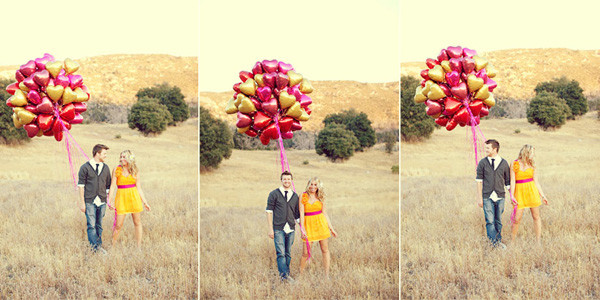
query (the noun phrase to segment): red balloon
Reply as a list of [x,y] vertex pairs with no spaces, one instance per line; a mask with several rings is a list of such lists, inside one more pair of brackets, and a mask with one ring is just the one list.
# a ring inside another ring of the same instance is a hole
[[39,128],[36,124],[32,123],[22,126],[26,131],[29,138],[32,138],[36,136],[40,129]]
[[263,74],[263,70],[262,65],[260,62],[256,62],[253,68],[252,69],[252,73],[256,75],[257,74]]
[[276,80],[276,85],[279,90],[280,90],[287,86],[289,82],[289,76],[285,74],[281,73],[277,73]]
[[250,128],[251,129],[246,130],[245,132],[248,136],[252,137],[256,137],[258,133],[256,133],[258,132],[254,130]]
[[425,80],[430,80],[430,76],[429,78],[428,73],[429,70],[425,69],[420,72],[420,76]]
[[272,121],[271,118],[264,114],[263,112],[259,111],[254,117],[254,127],[259,130],[264,128],[265,127]]
[[449,60],[449,58],[445,49],[443,49],[439,52],[441,53],[437,56],[437,60],[441,62],[441,61],[448,60]]
[[61,108],[60,113],[60,117],[64,120],[68,122],[74,119],[75,115],[75,108],[73,104],[71,103],[69,103]]
[[444,116],[441,116],[435,119],[435,123],[439,125],[440,126],[445,127],[449,120],[448,117]]
[[451,97],[447,97],[444,104],[445,109],[446,110],[442,113],[447,116],[450,116],[457,112],[461,107],[462,106],[461,102]]
[[275,88],[276,86],[276,81],[277,73],[273,73],[275,72],[271,73],[267,73],[263,74],[263,81],[265,85],[271,88]]
[[436,65],[438,65],[441,63],[436,60],[431,58],[429,58],[426,60],[426,64],[430,70],[431,69]]
[[10,95],[14,95],[15,91],[19,89],[18,82],[16,82],[11,84],[6,87],[6,90]]
[[279,124],[281,132],[286,132],[290,131],[293,123],[294,119],[290,117],[285,117],[280,120],[279,119]]
[[249,126],[252,124],[252,118],[244,113],[238,112],[237,114],[238,120],[236,124],[236,127],[241,128]]
[[277,72],[278,68],[278,61],[276,60],[263,60],[262,62],[262,66],[265,73],[272,73]]
[[253,73],[246,71],[240,71],[239,76],[239,78],[243,81],[241,82],[246,82],[247,80],[252,78],[253,80],[254,75]]
[[457,98],[461,100],[466,98],[468,94],[468,90],[467,86],[465,82],[461,82],[460,84],[456,86],[451,88],[451,93]]

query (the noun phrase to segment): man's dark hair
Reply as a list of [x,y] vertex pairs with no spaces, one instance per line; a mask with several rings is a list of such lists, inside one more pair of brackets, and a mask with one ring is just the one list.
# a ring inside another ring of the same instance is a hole
[[485,144],[491,144],[493,149],[496,149],[497,152],[499,152],[499,148],[500,146],[498,141],[494,139],[490,139],[486,141]]
[[280,180],[282,180],[282,177],[286,175],[292,176],[291,177],[293,180],[293,176],[292,173],[288,171],[285,171],[281,173]]
[[102,151],[104,149],[108,150],[109,148],[106,146],[102,144],[98,144],[94,146],[93,151],[93,156],[94,156],[98,153]]

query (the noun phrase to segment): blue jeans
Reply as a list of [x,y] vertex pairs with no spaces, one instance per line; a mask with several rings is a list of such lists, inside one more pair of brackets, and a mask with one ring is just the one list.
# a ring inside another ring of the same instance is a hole
[[502,228],[502,223],[501,216],[504,210],[505,203],[505,199],[501,198],[495,202],[488,198],[483,198],[483,207],[486,224],[486,228],[487,236],[491,243],[495,245],[502,240],[501,232]]
[[92,203],[85,203],[86,209],[85,213],[87,222],[87,232],[88,240],[93,250],[97,250],[101,246],[102,242],[102,230],[103,232],[102,223],[102,218],[104,217],[107,205],[105,204],[98,207]]
[[294,241],[294,231],[287,234],[282,230],[274,230],[274,241],[277,257],[277,265],[279,273],[282,278],[287,278],[290,272],[289,268],[291,260],[291,248]]

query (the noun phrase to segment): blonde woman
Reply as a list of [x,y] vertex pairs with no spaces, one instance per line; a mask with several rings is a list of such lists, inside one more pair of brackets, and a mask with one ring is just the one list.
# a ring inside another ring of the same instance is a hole
[[516,237],[520,222],[522,218],[524,209],[529,207],[534,223],[534,229],[537,241],[539,242],[541,238],[541,227],[542,227],[539,207],[542,202],[548,206],[548,201],[542,190],[537,177],[537,172],[535,168],[534,151],[534,147],[530,145],[524,145],[520,151],[518,159],[513,162],[510,170],[511,178],[511,185],[510,192],[512,196],[512,203],[513,207],[517,204],[517,210],[515,216],[515,220],[512,227],[511,237],[513,241]]
[[300,215],[300,224],[306,230],[306,234],[302,233],[302,238],[305,242],[303,244],[303,252],[300,264],[300,273],[302,274],[306,266],[309,255],[306,241],[308,241],[312,250],[312,242],[319,241],[323,259],[323,265],[326,275],[329,275],[330,259],[330,255],[328,247],[328,239],[332,234],[335,238],[337,235],[326,212],[325,195],[322,183],[316,176],[309,180],[305,191],[302,195],[301,202],[299,205]]
[[141,247],[142,233],[142,226],[140,213],[142,212],[144,207],[150,212],[150,207],[147,202],[140,184],[140,174],[136,165],[135,156],[130,150],[126,150],[120,153],[120,165],[114,169],[111,183],[109,199],[113,199],[116,190],[116,195],[110,206],[116,209],[116,224],[113,232],[112,245],[116,244],[121,228],[122,230],[125,216],[131,213],[135,229],[135,236],[138,247]]

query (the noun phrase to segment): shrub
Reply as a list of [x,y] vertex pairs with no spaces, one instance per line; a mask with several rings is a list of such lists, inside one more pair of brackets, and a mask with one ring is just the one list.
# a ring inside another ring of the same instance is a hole
[[588,105],[586,97],[583,94],[583,90],[577,81],[573,80],[569,81],[565,76],[551,81],[538,83],[535,89],[536,95],[538,95],[543,92],[556,93],[557,97],[564,99],[570,109],[571,113],[568,117],[569,119],[573,119],[578,116],[585,114],[588,110]]
[[25,130],[21,128],[19,129],[15,128],[12,117],[13,112],[12,108],[6,105],[6,101],[11,95],[4,89],[13,82],[8,79],[0,79],[0,144],[9,144],[13,145],[17,144],[21,144],[25,142],[29,142],[30,140],[27,135]]
[[108,100],[102,99],[99,101],[87,101],[87,110],[81,114],[84,118],[83,124],[98,123],[122,124],[128,122],[128,114],[130,107],[126,105],[113,104],[108,102]]
[[420,83],[415,77],[409,76],[401,76],[401,126],[400,130],[402,140],[410,142],[428,139],[431,135],[435,127],[435,123],[433,119],[425,113],[425,104],[418,104],[414,102],[415,90]]
[[304,160],[303,163],[303,165],[308,165],[309,163],[309,161],[308,160]]
[[386,131],[388,132],[383,133],[381,139],[381,141],[385,143],[385,151],[388,153],[392,153],[397,142],[397,138],[395,134],[391,131]]
[[545,130],[553,128],[558,128],[566,123],[566,119],[572,114],[569,107],[564,99],[558,97],[555,93],[542,92],[534,97],[531,101],[527,110],[527,119],[529,123],[535,123]]
[[363,112],[359,113],[353,109],[348,110],[335,114],[330,114],[325,117],[323,121],[325,127],[331,124],[339,124],[344,125],[345,128],[353,133],[359,142],[359,144],[355,150],[358,151],[362,151],[366,148],[372,147],[376,142],[376,137],[375,132],[371,125],[371,122],[368,118],[367,114]]
[[167,83],[162,83],[164,84],[156,85],[153,87],[140,89],[136,94],[138,100],[145,97],[154,98],[158,99],[160,104],[165,105],[172,116],[172,119],[169,123],[169,125],[176,125],[176,122],[182,122],[188,119],[190,115],[189,108],[184,100],[184,96],[181,92],[180,88],[176,86],[171,86]]
[[200,106],[200,125],[199,129],[200,139],[200,165],[201,171],[206,171],[217,168],[223,159],[227,159],[231,156],[233,144],[231,130],[227,125],[225,121],[216,119],[212,116],[208,110]]
[[392,173],[397,174],[399,174],[399,165],[393,165],[391,168]]
[[315,147],[317,155],[324,155],[332,161],[345,160],[352,156],[354,152],[360,145],[358,140],[352,131],[348,130],[343,124],[328,124],[324,129],[320,131],[315,142]]
[[165,130],[170,122],[172,122],[172,117],[165,105],[160,104],[157,99],[144,97],[138,100],[138,102],[133,105],[128,116],[128,124],[131,129],[137,129],[145,135],[145,136],[159,134]]
[[520,134],[521,132],[521,130],[519,129],[515,129],[514,132],[516,134]]

